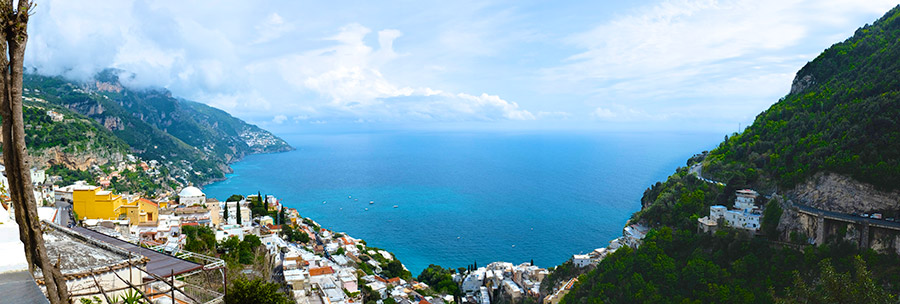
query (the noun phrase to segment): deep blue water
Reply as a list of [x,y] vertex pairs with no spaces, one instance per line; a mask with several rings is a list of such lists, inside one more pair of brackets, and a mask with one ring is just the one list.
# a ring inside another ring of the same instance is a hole
[[693,154],[712,147],[721,139],[719,134],[602,133],[516,133],[387,132],[359,134],[300,134],[282,136],[298,150],[291,152],[250,156],[232,166],[234,171],[227,180],[206,186],[204,190],[208,196],[223,200],[232,194],[270,193],[327,228],[366,240],[369,245],[391,250],[416,275],[429,264],[463,267],[475,261],[482,265],[492,261],[527,262],[533,259],[536,265],[547,267],[557,265],[575,254],[606,246],[609,240],[621,235],[623,225],[634,211],[639,210],[641,193],[651,184],[664,179]]

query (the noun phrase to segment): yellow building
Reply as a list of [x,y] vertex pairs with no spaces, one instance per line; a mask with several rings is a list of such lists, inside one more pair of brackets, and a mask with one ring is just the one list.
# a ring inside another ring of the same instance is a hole
[[131,224],[154,223],[158,221],[158,211],[159,209],[158,204],[143,198],[141,198],[130,204],[120,206],[117,212],[119,215],[124,214],[125,218],[129,219]]
[[117,213],[121,206],[128,204],[127,200],[120,195],[113,194],[111,191],[105,190],[95,186],[85,185],[78,185],[72,188],[72,192],[73,210],[79,218],[111,220],[117,220],[120,213]]
[[158,213],[159,208],[157,204],[145,199],[138,199],[130,202],[124,197],[107,190],[103,190],[99,187],[82,184],[72,186],[73,210],[80,219],[91,219],[112,220],[129,219],[132,224],[137,224],[157,221]]

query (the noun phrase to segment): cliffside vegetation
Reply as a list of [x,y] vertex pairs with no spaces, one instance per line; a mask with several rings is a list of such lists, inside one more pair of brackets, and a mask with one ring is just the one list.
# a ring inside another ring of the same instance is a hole
[[56,168],[67,176],[88,175],[77,171],[87,171],[96,166],[102,166],[110,162],[121,162],[126,154],[133,154],[146,161],[155,160],[161,164],[160,171],[172,179],[150,185],[151,178],[134,170],[127,172],[134,177],[145,177],[143,181],[133,182],[120,179],[112,181],[111,186],[119,191],[145,192],[168,186],[172,183],[201,185],[223,177],[230,170],[228,163],[238,160],[249,154],[284,151],[292,149],[286,142],[259,127],[249,124],[222,111],[199,103],[175,98],[165,89],[149,89],[135,90],[122,86],[118,78],[124,71],[106,70],[91,81],[83,83],[66,80],[61,77],[51,77],[32,74],[25,76],[24,83],[26,104],[25,113],[27,144],[39,167],[64,166],[68,171]]
[[[603,260],[594,271],[582,276],[571,292],[564,299],[565,304],[578,303],[772,303],[776,300],[791,303],[893,303],[889,295],[899,293],[896,284],[900,278],[900,259],[896,256],[879,255],[869,251],[859,253],[852,244],[841,244],[807,248],[803,251],[772,245],[761,239],[752,239],[737,231],[721,231],[714,235],[698,234],[688,230],[673,230],[669,226],[651,231],[639,249],[624,247]],[[831,301],[819,302],[804,302],[803,292],[812,284],[814,293],[825,294],[820,278],[839,273],[848,278],[839,282],[846,293],[860,293],[858,301],[850,302]],[[850,271],[858,273],[866,268],[855,265],[857,256],[861,257],[860,261],[868,266],[867,276],[849,276]],[[832,268],[823,272],[822,261],[826,261]]]
[[[657,183],[644,192],[641,210],[631,219],[653,227],[640,249],[623,248],[603,260],[596,269],[584,275],[564,299],[564,303],[774,303],[896,303],[900,291],[900,257],[857,248],[856,244],[836,243],[815,247],[798,238],[795,243],[774,242],[764,237],[753,237],[725,228],[711,235],[697,233],[697,218],[708,215],[708,206],[718,204],[731,205],[735,189],[751,187],[767,193],[792,187],[820,172],[840,173],[887,190],[900,189],[900,32],[900,7],[895,7],[875,23],[861,28],[850,39],[832,46],[799,71],[790,93],[764,112],[743,133],[730,135],[715,149],[693,157],[664,182]],[[762,198],[757,204],[767,206],[761,231],[770,237],[775,234],[782,210],[774,199],[771,203]],[[721,186],[691,177],[688,167],[701,162],[703,175],[725,183]]]
[[455,272],[455,270],[451,268],[445,269],[438,265],[431,264],[416,277],[416,280],[427,284],[432,290],[443,294],[452,295],[457,295],[460,293],[459,286],[453,281],[452,276]]
[[755,122],[742,133],[732,136],[709,154],[706,170],[721,180],[743,180],[749,183],[771,183],[783,187],[791,187],[820,171],[827,171],[849,175],[858,180],[889,190],[900,188],[900,92],[900,22],[900,10],[895,8],[873,24],[862,27],[850,38],[829,48],[805,66],[797,73],[791,93],[758,116]]
[[[54,147],[60,147],[67,152],[85,151],[96,149],[106,149],[112,151],[126,151],[127,145],[121,140],[105,130],[96,122],[87,118],[56,107],[41,105],[35,102],[30,102],[23,109],[26,133],[26,145],[31,150],[39,150]],[[47,111],[59,112],[65,118],[61,121],[53,121]]]

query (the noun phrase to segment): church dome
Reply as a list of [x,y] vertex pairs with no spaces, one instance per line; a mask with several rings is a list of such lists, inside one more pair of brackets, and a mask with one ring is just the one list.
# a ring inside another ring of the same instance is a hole
[[191,186],[190,186],[183,189],[179,192],[179,197],[200,197],[205,195],[199,188]]

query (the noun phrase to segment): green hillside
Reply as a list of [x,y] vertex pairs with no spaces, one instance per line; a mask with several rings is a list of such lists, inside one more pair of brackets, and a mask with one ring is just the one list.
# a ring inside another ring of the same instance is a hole
[[[31,100],[41,100],[48,106],[69,111],[94,121],[92,125],[103,129],[99,134],[112,134],[116,140],[111,146],[122,147],[145,160],[156,160],[172,169],[171,174],[180,182],[186,184],[202,184],[221,178],[231,169],[227,165],[249,154],[284,151],[292,149],[286,142],[259,127],[248,124],[220,110],[198,103],[174,98],[167,90],[159,89],[132,90],[119,84],[117,70],[107,70],[97,75],[93,82],[79,83],[56,77],[29,74],[24,78],[25,97]],[[56,141],[27,143],[34,148],[47,148],[53,146]],[[60,136],[66,132],[54,132],[52,136]],[[74,127],[66,131],[70,133],[80,129]],[[72,135],[69,139],[77,139],[80,135]]]
[[[128,145],[95,121],[67,109],[35,101],[26,101],[23,110],[23,117],[25,122],[26,144],[29,150],[36,151],[58,146],[63,152],[74,153],[102,149],[112,152],[128,152]],[[61,121],[53,121],[47,111],[52,111],[60,114],[65,118]]]
[[[752,237],[727,228],[711,235],[697,233],[697,218],[708,214],[708,206],[716,204],[730,204],[737,188],[752,187],[767,193],[791,187],[820,172],[841,173],[883,189],[900,189],[900,25],[900,7],[895,7],[879,20],[858,30],[853,37],[829,48],[798,72],[790,93],[760,115],[743,133],[730,136],[715,149],[693,157],[664,182],[657,183],[646,190],[642,199],[642,208],[631,220],[647,224],[653,228],[639,249],[624,248],[607,257],[595,269],[583,275],[563,303],[896,303],[900,292],[900,259],[897,255],[857,249],[857,245],[838,242],[817,247],[807,245],[806,239],[798,236],[794,243],[773,242],[763,237]],[[778,203],[761,198],[757,203],[765,206],[762,231],[773,236],[782,210]],[[726,183],[721,185],[703,182],[689,174],[688,166],[703,163],[703,175]]]
[[858,29],[854,36],[826,50],[798,72],[791,93],[757,117],[755,122],[741,134],[733,136],[711,152],[706,170],[718,179],[727,181],[733,179],[751,184],[762,182],[789,188],[820,171],[841,173],[888,190],[900,189],[900,29],[899,10],[895,8],[873,24]]

